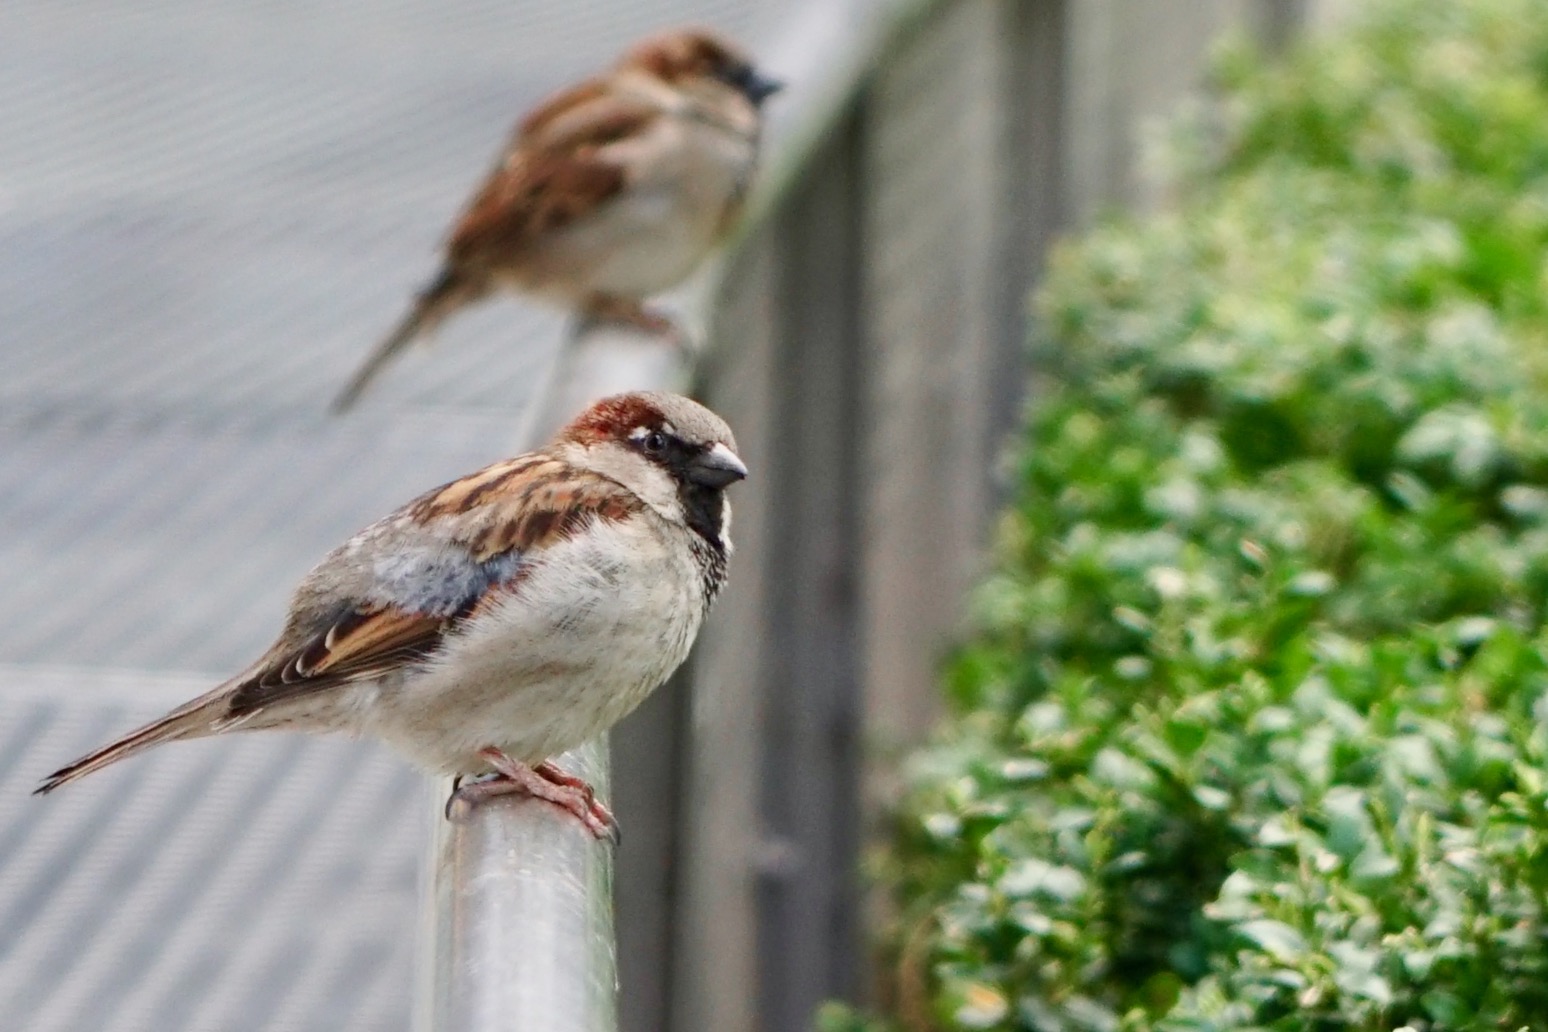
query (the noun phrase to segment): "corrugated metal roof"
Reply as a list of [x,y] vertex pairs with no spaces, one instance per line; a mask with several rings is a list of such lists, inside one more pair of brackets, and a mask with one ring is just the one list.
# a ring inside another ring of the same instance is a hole
[[31,1032],[75,1030],[406,1029],[410,1003],[418,860],[431,809],[425,781],[383,750],[362,744],[278,735],[193,743],[157,752],[41,801],[26,796],[39,774],[206,686],[202,679],[11,667],[0,670],[0,797],[0,883],[0,1027]]
[[784,7],[780,0],[343,0],[339,1],[13,0],[0,42],[0,548],[0,1029],[39,1032],[407,1030],[420,856],[431,809],[421,778],[374,746],[276,736],[169,746],[38,801],[26,795],[41,774],[245,665],[275,634],[294,581],[341,537],[424,488],[507,453],[522,409],[551,358],[561,319],[513,301],[487,305],[443,330],[436,353],[409,355],[349,419],[328,419],[323,405],[432,269],[439,237],[522,109],[547,90],[610,59],[630,38],[666,23],[702,20],[754,41]]

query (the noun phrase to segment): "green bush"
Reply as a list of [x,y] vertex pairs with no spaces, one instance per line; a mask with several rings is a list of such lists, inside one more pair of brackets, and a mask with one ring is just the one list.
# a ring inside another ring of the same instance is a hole
[[1241,51],[1221,61],[1223,123],[1192,134],[1174,213],[1091,233],[1057,257],[1041,300],[1040,365],[1055,374],[1030,415],[995,571],[977,596],[977,631],[944,675],[952,716],[936,743],[916,757],[893,843],[874,865],[897,910],[887,946],[897,975],[888,1018],[824,1013],[824,1029],[1226,1030],[1548,1029],[1548,182],[1548,4],[1538,0],[1377,0],[1357,27],[1270,66]]

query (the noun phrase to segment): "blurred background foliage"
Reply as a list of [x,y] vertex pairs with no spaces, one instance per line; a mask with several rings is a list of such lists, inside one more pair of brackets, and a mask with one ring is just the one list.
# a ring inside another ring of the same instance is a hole
[[824,1029],[1226,1030],[1548,1029],[1548,314],[1548,5],[1538,0],[1374,0],[1352,27],[1271,60],[1237,47],[1219,58],[1216,102],[1177,133],[1175,201],[1168,213],[1098,229],[1061,250],[1041,291],[1038,366],[1045,375],[1025,428],[993,573],[979,591],[972,634],[943,674],[952,714],[934,744],[912,760],[907,797],[873,872],[893,904],[883,949],[893,996],[883,1017],[828,1010]]

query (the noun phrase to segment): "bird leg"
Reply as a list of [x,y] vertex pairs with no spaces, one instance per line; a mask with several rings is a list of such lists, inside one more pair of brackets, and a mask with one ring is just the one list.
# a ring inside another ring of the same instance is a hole
[[607,808],[596,800],[594,790],[582,779],[569,774],[547,761],[535,767],[514,760],[495,747],[486,747],[478,753],[495,771],[494,775],[475,781],[459,781],[447,805],[448,818],[459,803],[471,807],[491,798],[515,794],[545,800],[572,814],[598,839],[618,840],[617,822]]
[[580,338],[596,327],[611,325],[634,330],[670,343],[684,358],[691,359],[695,356],[690,336],[672,317],[637,300],[604,295],[590,297],[582,309],[575,336]]

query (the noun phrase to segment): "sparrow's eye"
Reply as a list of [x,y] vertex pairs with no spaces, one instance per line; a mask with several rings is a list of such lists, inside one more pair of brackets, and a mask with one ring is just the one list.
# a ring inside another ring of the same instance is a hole
[[664,452],[667,447],[667,437],[659,431],[652,431],[642,439],[641,446],[647,454],[658,455]]

